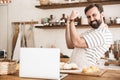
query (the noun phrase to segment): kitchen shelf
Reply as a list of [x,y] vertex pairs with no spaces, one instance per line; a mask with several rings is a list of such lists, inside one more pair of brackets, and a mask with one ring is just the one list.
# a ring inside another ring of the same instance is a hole
[[[70,3],[58,4],[44,5],[38,5],[34,6],[37,8],[44,9],[52,9],[65,8],[69,8],[78,7],[82,7],[87,5],[91,3],[93,3],[93,2],[80,2],[78,3]],[[120,0],[114,0],[110,1],[94,1],[95,4],[96,3],[101,3],[103,5],[109,5],[116,4],[120,4]]]
[[[60,25],[56,25],[54,26],[35,26],[35,28],[46,29],[62,29],[66,28],[65,24],[64,26]],[[111,28],[120,28],[120,24],[109,24],[108,26]],[[80,26],[76,26],[76,28],[90,28],[89,25],[78,25]]]
[[35,28],[39,28],[48,29],[54,29],[61,28],[65,28],[65,26],[55,25],[57,26],[35,26]]
[[22,24],[38,24],[38,21],[25,21],[21,22],[12,22],[12,24],[19,24],[17,25]]

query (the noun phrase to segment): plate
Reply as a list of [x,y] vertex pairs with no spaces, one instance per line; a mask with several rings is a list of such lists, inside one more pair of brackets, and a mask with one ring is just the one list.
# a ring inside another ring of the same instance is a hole
[[61,73],[81,73],[81,70],[60,70]]

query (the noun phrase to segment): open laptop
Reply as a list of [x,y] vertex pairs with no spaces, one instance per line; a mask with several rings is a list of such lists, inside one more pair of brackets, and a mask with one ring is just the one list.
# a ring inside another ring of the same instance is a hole
[[58,80],[67,76],[66,74],[62,74],[60,78],[60,49],[58,48],[21,48],[20,51],[20,68],[19,75],[20,77],[31,78],[37,78],[50,79],[48,80],[52,79],[53,80],[53,79]]

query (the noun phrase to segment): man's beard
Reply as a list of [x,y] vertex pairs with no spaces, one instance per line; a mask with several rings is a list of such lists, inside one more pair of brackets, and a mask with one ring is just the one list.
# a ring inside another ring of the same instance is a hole
[[94,20],[89,23],[89,24],[92,28],[96,29],[99,28],[100,24],[101,26],[102,21],[100,20]]

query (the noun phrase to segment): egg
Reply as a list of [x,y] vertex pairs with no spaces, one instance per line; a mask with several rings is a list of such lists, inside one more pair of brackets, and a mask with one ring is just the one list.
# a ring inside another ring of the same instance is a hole
[[68,70],[72,69],[72,66],[70,64],[66,63],[64,66],[64,69],[70,69]]
[[70,63],[70,64],[73,70],[74,69],[78,69],[78,66],[74,63]]
[[65,62],[64,64],[64,62],[60,62],[60,69],[64,69]]

